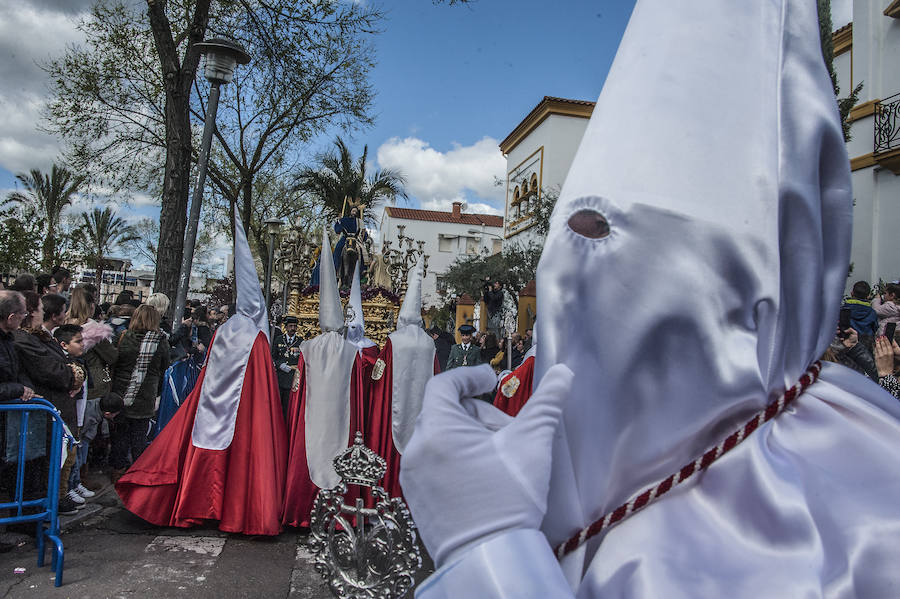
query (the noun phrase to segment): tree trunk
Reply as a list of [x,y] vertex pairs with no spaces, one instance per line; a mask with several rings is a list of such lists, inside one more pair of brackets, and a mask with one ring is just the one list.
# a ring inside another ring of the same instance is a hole
[[180,267],[183,251],[192,161],[191,153],[190,102],[191,86],[198,67],[200,54],[193,46],[203,39],[208,23],[210,0],[197,1],[183,61],[179,61],[178,50],[173,39],[169,21],[165,11],[165,2],[161,0],[147,0],[149,18],[156,48],[161,65],[166,93],[165,114],[166,144],[166,157],[160,215],[160,236],[158,244],[154,290],[166,294],[172,301],[173,310],[177,293]]
[[42,254],[41,267],[42,271],[50,273],[54,265],[52,264],[55,251],[55,237],[52,231],[48,231],[42,243]]
[[249,240],[250,234],[249,236],[252,214],[252,185],[253,187],[252,175],[247,175],[243,178],[241,187],[242,203],[240,217],[241,218],[245,234]]

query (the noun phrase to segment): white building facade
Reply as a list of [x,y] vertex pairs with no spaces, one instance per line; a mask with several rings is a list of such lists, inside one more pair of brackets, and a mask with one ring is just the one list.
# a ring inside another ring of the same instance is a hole
[[397,249],[400,232],[416,241],[424,241],[423,251],[428,257],[428,271],[423,282],[422,293],[423,306],[427,307],[442,304],[444,288],[441,277],[458,257],[479,254],[494,254],[501,251],[503,228],[503,218],[499,216],[462,212],[462,202],[454,202],[452,212],[392,207],[386,207],[379,228],[381,241],[389,240],[393,249]]
[[517,242],[540,241],[531,229],[534,224],[534,210],[543,193],[550,192],[558,195],[581,141],[594,107],[595,102],[550,97],[546,96],[501,143],[500,148],[507,160],[505,226],[503,234],[506,239]]
[[900,279],[900,167],[900,48],[900,0],[853,0],[853,21],[835,31],[833,37],[835,53],[834,65],[842,98],[847,95],[860,83],[864,84],[858,102],[850,114],[852,139],[846,144],[851,163],[854,200],[854,226],[851,259],[854,268],[848,280],[848,288],[856,280],[866,280],[874,284],[879,278],[888,281]]

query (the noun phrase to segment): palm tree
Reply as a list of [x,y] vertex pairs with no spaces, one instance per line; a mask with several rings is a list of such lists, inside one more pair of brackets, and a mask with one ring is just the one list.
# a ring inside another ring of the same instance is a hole
[[64,208],[72,203],[73,198],[86,181],[86,177],[76,175],[64,167],[54,164],[50,175],[43,174],[39,169],[32,169],[29,174],[19,173],[16,177],[24,187],[26,192],[14,191],[8,195],[2,205],[18,204],[41,221],[43,239],[41,251],[41,268],[47,272],[53,267],[56,260],[57,235],[61,214]]
[[365,218],[368,224],[377,224],[372,220],[374,212],[373,208],[386,201],[393,201],[398,197],[408,198],[404,188],[406,180],[403,174],[393,169],[380,169],[369,175],[367,171],[367,161],[368,147],[364,146],[363,153],[358,159],[354,159],[347,144],[338,136],[335,141],[335,150],[327,152],[317,157],[317,164],[304,168],[297,176],[297,186],[318,198],[331,217],[340,216],[343,209],[344,198],[359,199],[366,205]]
[[81,249],[84,259],[88,266],[95,268],[98,297],[102,297],[102,290],[103,272],[107,258],[114,248],[123,244],[135,241],[139,237],[136,230],[119,217],[108,207],[101,209],[96,207],[89,213],[81,213],[80,225],[74,234],[75,242]]

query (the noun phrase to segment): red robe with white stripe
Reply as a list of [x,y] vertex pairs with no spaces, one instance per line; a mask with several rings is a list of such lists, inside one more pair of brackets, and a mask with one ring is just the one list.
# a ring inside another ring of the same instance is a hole
[[211,520],[218,520],[220,530],[251,535],[278,535],[281,530],[282,499],[285,487],[287,440],[280,404],[277,381],[266,336],[260,332],[252,346],[246,369],[231,445],[223,450],[200,449],[192,444],[192,431],[206,371],[204,367],[193,390],[168,424],[115,486],[126,508],[148,522],[162,526],[190,527]]
[[[287,426],[289,443],[287,479],[284,496],[282,522],[286,525],[297,527],[309,527],[311,509],[320,488],[311,481],[307,459],[305,432],[306,394],[305,360],[301,352],[298,365],[298,373],[290,395]],[[348,445],[353,445],[356,430],[363,432],[364,420],[364,399],[362,375],[364,366],[362,357],[358,354],[351,371],[350,398],[350,431]],[[352,503],[354,494],[359,490],[352,486],[348,492],[346,501]]]

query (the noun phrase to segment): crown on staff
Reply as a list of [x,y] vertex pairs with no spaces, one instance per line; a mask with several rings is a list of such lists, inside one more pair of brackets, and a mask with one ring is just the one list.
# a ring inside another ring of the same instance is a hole
[[355,437],[353,445],[336,456],[333,461],[334,469],[345,483],[372,487],[377,485],[384,475],[386,470],[386,463],[384,459],[368,448],[364,446],[361,432],[357,431]]

